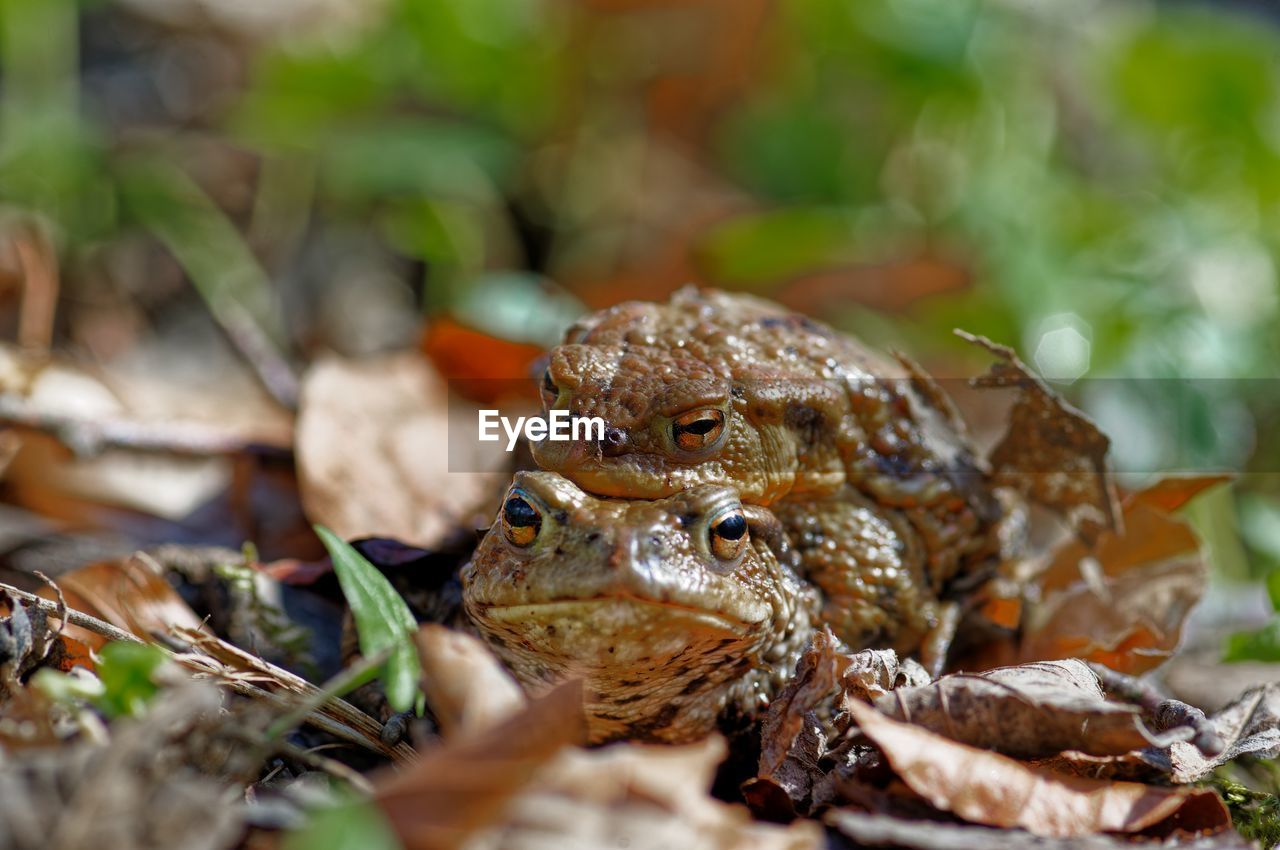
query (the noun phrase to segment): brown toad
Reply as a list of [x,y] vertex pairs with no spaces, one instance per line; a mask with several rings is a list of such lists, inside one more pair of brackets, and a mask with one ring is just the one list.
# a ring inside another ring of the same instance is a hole
[[792,669],[812,630],[810,614],[817,597],[778,556],[784,546],[778,524],[767,509],[742,505],[730,487],[701,486],[655,501],[604,499],[589,495],[559,475],[546,472],[518,472],[496,520],[462,573],[464,607],[468,617],[529,692],[537,694],[568,678],[584,678],[589,696],[587,711],[590,739],[597,742],[621,738],[678,742],[704,737],[728,714],[750,718]]
[[959,578],[978,579],[999,557],[1000,502],[966,443],[959,420],[938,388],[907,362],[891,362],[827,326],[754,297],[685,288],[666,303],[628,302],[592,315],[570,329],[565,343],[552,351],[542,385],[545,407],[605,420],[603,440],[534,442],[533,455],[541,467],[561,473],[591,493],[626,498],[659,498],[699,485],[732,486],[745,503],[772,506],[800,553],[801,569],[824,593],[823,619],[853,648],[879,643],[908,651],[924,644],[925,661],[937,667],[955,624],[956,605],[943,603]]

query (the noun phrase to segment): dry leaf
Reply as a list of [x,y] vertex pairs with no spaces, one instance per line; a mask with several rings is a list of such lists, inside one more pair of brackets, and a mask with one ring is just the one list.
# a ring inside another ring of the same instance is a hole
[[795,676],[772,701],[761,727],[762,747],[758,773],[761,778],[771,778],[780,770],[804,724],[805,715],[834,694],[851,662],[851,656],[840,651],[842,644],[834,638],[828,628],[815,634],[798,663]]
[[772,702],[761,724],[761,752],[756,777],[743,784],[742,792],[755,811],[773,818],[787,818],[808,809],[816,783],[823,779],[826,771],[817,762],[827,751],[827,736],[837,730],[832,724],[819,722],[817,709],[825,709],[828,714],[848,700],[871,701],[899,687],[924,685],[931,680],[926,670],[913,660],[900,661],[893,650],[864,650],[851,654],[840,651],[843,647],[827,629],[815,634],[797,665],[796,674]]
[[1201,490],[1220,481],[1221,477],[1166,480],[1124,498],[1123,531],[1103,531],[1092,548],[1077,540],[1069,540],[1053,552],[1037,583],[1042,599],[1028,604],[1021,644],[1001,660],[1006,663],[1075,658],[1098,662],[1123,673],[1138,674],[1156,667],[1173,653],[1179,642],[1184,621],[1205,590],[1206,573],[1196,536],[1185,521],[1167,512],[1166,507],[1179,507]]
[[1237,758],[1244,756],[1260,759],[1273,759],[1280,756],[1280,683],[1270,683],[1247,691],[1238,699],[1211,717],[1210,722],[1226,744],[1225,749],[1216,757],[1206,758],[1193,744],[1180,742],[1170,748],[1174,780],[1178,782],[1194,782],[1204,777],[1222,765]]
[[518,684],[482,642],[473,636],[435,624],[422,626],[417,635],[419,655],[423,670],[423,689],[443,732],[447,736],[472,732],[492,726],[521,710],[526,701]]
[[899,659],[893,650],[863,650],[853,654],[842,678],[845,699],[857,698],[867,702],[873,702],[901,688],[913,688],[928,685],[932,677],[920,663],[911,658]]
[[[480,445],[460,436],[451,447],[449,436],[451,403],[446,386],[424,358],[413,351],[358,361],[330,358],[317,363],[305,376],[301,396],[296,449],[301,497],[309,519],[327,526],[342,538],[389,537],[430,550],[458,527],[479,527],[496,508],[506,476],[494,472],[505,467],[510,458],[496,442],[486,451],[461,456],[467,446]],[[479,419],[474,406],[454,399],[455,422],[468,424],[472,435]]]
[[1115,490],[1107,474],[1106,455],[1111,441],[1087,416],[1060,398],[1048,385],[1028,369],[1012,349],[985,338],[958,331],[959,336],[990,351],[999,358],[987,374],[971,381],[975,387],[1016,388],[1020,393],[1010,413],[1007,431],[988,457],[995,482],[1015,488],[1034,501],[1064,514],[1085,539],[1093,539],[1099,529],[1118,529],[1119,515]]
[[824,774],[818,763],[826,748],[826,739],[814,711],[820,704],[833,702],[840,689],[840,683],[852,660],[829,629],[815,633],[798,662],[795,675],[772,701],[761,723],[761,752],[755,777],[745,782],[741,789],[744,797],[756,812],[776,820],[788,819],[805,810],[814,785]]
[[1161,787],[1067,777],[1032,768],[1007,757],[961,744],[921,728],[896,721],[869,707],[853,701],[847,707],[862,732],[882,750],[893,770],[910,788],[938,808],[975,823],[1006,828],[1020,828],[1039,836],[1066,837],[1102,832],[1141,832],[1178,818],[1177,827],[1187,831],[1213,831],[1230,828],[1230,816],[1222,802],[1212,790]]
[[1158,742],[1142,725],[1137,707],[1107,701],[1097,676],[1083,663],[1075,659],[999,668],[980,674],[953,674],[924,687],[901,688],[876,700],[874,705],[883,713],[963,743],[1023,759],[1043,758],[1069,749],[1100,756],[1120,755]]
[[409,849],[463,847],[472,850],[592,850],[602,847],[629,847],[633,850],[701,850],[817,850],[821,832],[811,822],[788,829],[753,822],[744,808],[718,802],[707,793],[727,748],[719,735],[686,747],[622,743],[588,751],[566,745],[584,733],[581,685],[571,682],[523,709],[523,697],[486,647],[473,637],[429,625],[418,634],[428,699],[438,717],[448,716],[455,731],[406,773],[387,782],[379,796]]
[[1122,503],[1125,507],[1135,504],[1142,503],[1166,513],[1171,513],[1183,507],[1191,500],[1207,489],[1233,480],[1235,476],[1226,474],[1191,476],[1170,476],[1162,479],[1139,491],[1125,494]]
[[585,738],[581,682],[576,680],[564,683],[499,724],[454,739],[425,752],[417,763],[378,785],[376,800],[407,850],[432,850],[459,847],[469,834],[496,821],[513,796],[522,791],[537,771],[563,748]]
[[1213,835],[1190,838],[1178,836],[1166,842],[1145,842],[1136,845],[1128,836],[1093,835],[1064,838],[1048,838],[1032,835],[1023,830],[1000,830],[982,826],[926,820],[911,820],[843,809],[827,812],[824,821],[861,846],[883,846],[923,850],[1082,850],[1134,850],[1135,846],[1148,850],[1253,850],[1254,844],[1232,831],[1223,831]]
[[817,850],[824,845],[820,828],[814,822],[798,821],[787,828],[753,821],[745,808],[717,801],[708,794],[716,768],[727,754],[724,739],[716,735],[696,744],[681,746],[618,744],[594,750],[568,750],[532,780],[527,792],[514,799],[501,824],[479,833],[465,845],[467,850],[594,850],[617,847],[641,850]]
[[[162,576],[158,565],[148,557],[139,553],[119,561],[106,561],[88,565],[59,576],[58,583],[69,607],[96,617],[149,642],[155,634],[167,635],[177,628],[205,631],[203,622]],[[96,650],[107,642],[106,637],[69,623],[64,632]],[[39,592],[44,598],[54,599],[53,593],[47,588]]]
[[[208,384],[175,374],[159,377],[124,371],[91,372],[68,362],[35,360],[0,345],[0,422],[20,428],[27,436],[6,472],[12,500],[52,517],[83,518],[82,502],[117,505],[178,521],[227,488],[233,473],[225,455],[240,452],[252,445],[287,453],[294,437],[292,418],[235,369],[211,370],[202,362]],[[167,352],[153,352],[147,363],[170,363]]]
[[47,667],[67,673],[74,667],[80,666],[92,671],[96,669],[88,646],[66,634],[68,627],[56,628],[49,623],[50,618],[57,619],[55,615],[46,612],[34,605],[17,600],[7,590],[0,590],[0,696],[4,696],[8,689],[10,697],[20,681],[25,681],[36,668]]

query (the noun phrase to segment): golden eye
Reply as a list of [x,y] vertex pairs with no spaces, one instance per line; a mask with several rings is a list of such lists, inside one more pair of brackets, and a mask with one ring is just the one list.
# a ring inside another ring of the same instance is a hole
[[724,512],[711,522],[709,529],[709,537],[710,549],[716,558],[727,561],[736,559],[743,551],[748,541],[748,526],[741,508]]
[[532,544],[540,531],[542,520],[540,512],[517,491],[510,494],[503,507],[501,518],[504,535],[511,544],[523,548]]
[[674,419],[672,425],[672,435],[676,446],[682,450],[691,452],[703,449],[715,443],[724,432],[725,417],[723,411],[715,408],[707,408],[688,412]]
[[559,397],[559,390],[552,376],[550,368],[547,368],[544,372],[540,388],[541,397],[546,409],[551,410]]

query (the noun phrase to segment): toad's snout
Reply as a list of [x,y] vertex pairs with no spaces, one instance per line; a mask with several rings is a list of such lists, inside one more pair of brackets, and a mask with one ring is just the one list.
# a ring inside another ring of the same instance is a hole
[[604,559],[610,578],[619,591],[632,592],[649,585],[662,569],[663,559],[661,540],[655,532],[641,528],[625,528],[616,530],[612,540],[607,545],[607,553]]

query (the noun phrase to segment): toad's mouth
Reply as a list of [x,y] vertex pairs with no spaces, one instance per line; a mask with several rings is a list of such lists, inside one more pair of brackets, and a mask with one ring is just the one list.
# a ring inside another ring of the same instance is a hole
[[750,633],[758,624],[727,615],[673,602],[648,599],[636,596],[615,594],[573,599],[562,599],[523,604],[477,605],[475,613],[483,617],[510,625],[523,624],[541,624],[572,621],[590,623],[599,628],[614,624],[623,628],[631,627],[633,619],[643,619],[651,622],[664,621],[674,627],[715,632],[739,637]]

